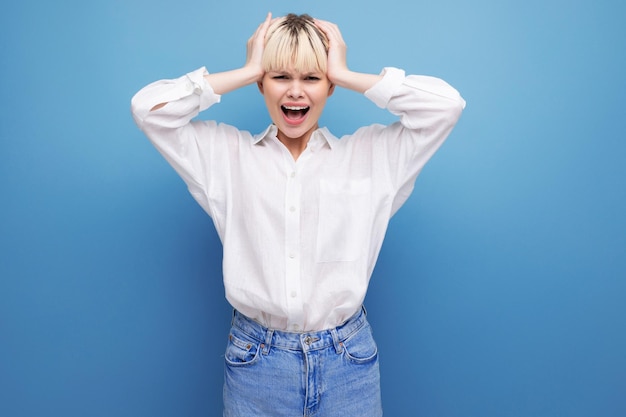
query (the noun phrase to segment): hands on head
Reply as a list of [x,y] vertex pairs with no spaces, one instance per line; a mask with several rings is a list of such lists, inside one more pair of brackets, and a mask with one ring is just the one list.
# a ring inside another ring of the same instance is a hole
[[[244,66],[234,70],[217,73],[207,74],[205,77],[215,93],[222,94],[253,83],[261,81],[265,73],[263,66],[263,54],[267,35],[272,23],[280,18],[273,18],[269,12],[265,20],[259,25],[247,42],[246,62]],[[337,24],[322,20],[313,19],[315,25],[328,39],[327,66],[326,75],[333,85],[363,93],[381,79],[380,75],[362,73],[349,70],[346,59],[347,48]]]
[[[317,19],[313,19],[316,26],[328,39],[328,54],[327,75],[332,83],[335,77],[339,78],[340,74],[348,71],[346,56],[347,48],[340,31],[336,24],[326,21]],[[268,13],[265,20],[259,25],[253,35],[248,39],[247,48],[246,66],[255,71],[259,74],[259,80],[263,77],[264,71],[262,65],[262,60],[267,32],[270,27],[278,18],[272,18],[272,14]]]

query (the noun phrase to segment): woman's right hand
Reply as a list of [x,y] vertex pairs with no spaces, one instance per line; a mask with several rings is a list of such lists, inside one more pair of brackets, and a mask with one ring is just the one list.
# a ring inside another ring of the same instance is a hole
[[272,15],[270,11],[263,23],[259,26],[251,37],[247,40],[247,54],[245,67],[257,72],[259,81],[263,77],[264,73],[262,65],[262,59],[265,42],[265,37],[268,29],[272,21]]
[[205,79],[211,86],[214,92],[221,95],[245,86],[262,80],[264,73],[262,63],[262,59],[265,42],[265,37],[268,29],[272,21],[271,13],[268,14],[264,22],[260,25],[249,39],[247,43],[246,64],[236,69],[217,73],[206,74]]

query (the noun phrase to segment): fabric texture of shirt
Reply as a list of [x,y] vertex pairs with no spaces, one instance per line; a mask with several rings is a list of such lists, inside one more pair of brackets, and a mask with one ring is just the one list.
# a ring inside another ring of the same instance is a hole
[[[390,219],[411,194],[416,177],[454,127],[466,103],[456,90],[439,78],[409,75],[396,68],[384,68],[382,80],[364,93],[372,102],[400,117],[399,121],[387,126],[374,124],[338,139],[323,127],[313,133],[304,152],[295,160],[278,138],[275,125],[256,135],[223,123],[191,119],[221,100],[203,76],[208,73],[204,67],[176,79],[157,81],[143,88],[133,97],[131,107],[135,122],[186,183],[191,194],[212,219],[223,246],[223,277],[227,301],[237,310],[267,327],[296,332],[323,330],[337,326],[353,315],[362,304]],[[158,104],[168,102],[164,107],[150,111]]]

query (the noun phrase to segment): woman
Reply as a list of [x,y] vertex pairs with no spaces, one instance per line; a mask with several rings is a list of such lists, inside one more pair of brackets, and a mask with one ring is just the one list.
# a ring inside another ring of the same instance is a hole
[[[351,71],[346,62],[346,46],[337,25],[302,15],[290,15],[275,19],[269,15],[248,41],[245,66],[213,75],[202,68],[173,80],[160,80],[145,87],[132,98],[134,120],[187,184],[190,192],[213,220],[223,245],[223,275],[227,299],[235,309],[225,357],[224,416],[382,416],[377,348],[362,305],[389,220],[410,195],[416,177],[453,128],[466,104],[456,90],[438,78],[405,75],[401,69],[385,68],[379,75]],[[340,139],[317,125],[324,106],[337,86],[362,93],[377,105],[399,116],[399,121],[388,126],[370,125]],[[257,82],[273,124],[257,135],[212,121],[191,121],[200,112],[219,102],[222,94]]]

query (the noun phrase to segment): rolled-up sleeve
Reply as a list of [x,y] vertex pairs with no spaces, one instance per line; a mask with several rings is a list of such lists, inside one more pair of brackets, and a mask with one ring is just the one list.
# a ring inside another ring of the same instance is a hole
[[389,176],[393,182],[396,192],[392,213],[396,211],[406,200],[412,191],[415,180],[424,166],[449,135],[461,115],[466,103],[457,90],[439,78],[420,75],[406,75],[402,69],[387,67],[380,73],[384,77],[364,94],[378,106],[386,109],[393,114],[399,116],[399,121],[381,129],[374,128],[371,132],[373,136],[373,142],[386,162]]
[[433,126],[438,123],[456,123],[466,105],[466,103],[457,90],[441,79],[435,77],[419,75],[412,75],[406,76],[403,70],[387,66],[381,73],[383,79],[367,91],[365,95],[378,106],[386,109],[396,115],[400,116],[402,124],[409,129],[416,129]]
[[210,212],[205,196],[211,176],[212,156],[217,137],[227,138],[236,135],[235,129],[212,121],[192,121],[200,112],[219,102],[221,96],[215,93],[205,78],[207,70],[203,67],[178,78],[159,80],[148,85],[135,94],[131,101],[131,112],[136,123],[156,148],[186,183],[190,191],[205,209]]
[[[219,94],[215,94],[211,86],[204,77],[207,73],[206,67],[202,67],[181,77],[174,79],[159,80],[148,85],[135,94],[131,101],[131,111],[137,125],[144,131],[147,125],[164,128],[174,128],[186,125],[202,111],[219,102],[221,98]],[[153,110],[156,106],[166,104],[157,110]]]

